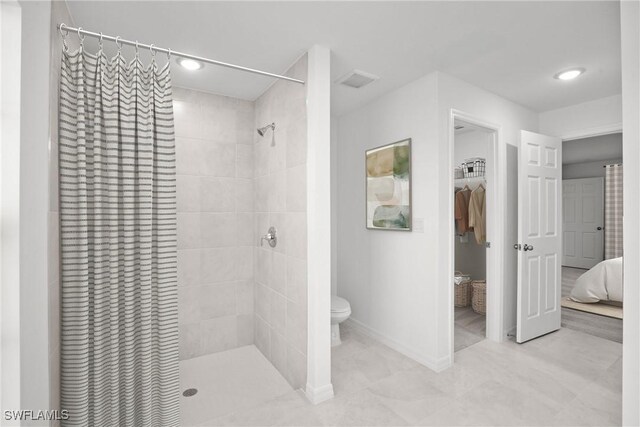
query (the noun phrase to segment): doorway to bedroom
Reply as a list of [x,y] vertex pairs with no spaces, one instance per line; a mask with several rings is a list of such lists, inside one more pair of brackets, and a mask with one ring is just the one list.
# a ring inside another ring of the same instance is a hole
[[617,133],[563,140],[562,196],[562,321],[561,326],[620,343],[622,339],[623,296],[622,291],[622,178],[623,170],[622,147],[622,133]]

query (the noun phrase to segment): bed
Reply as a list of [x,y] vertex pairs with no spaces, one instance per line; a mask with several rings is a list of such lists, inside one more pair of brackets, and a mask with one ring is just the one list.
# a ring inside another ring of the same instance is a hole
[[623,299],[623,257],[603,261],[598,264],[580,276],[576,281],[570,296],[571,300],[582,303],[595,303],[601,301],[610,301],[622,303]]

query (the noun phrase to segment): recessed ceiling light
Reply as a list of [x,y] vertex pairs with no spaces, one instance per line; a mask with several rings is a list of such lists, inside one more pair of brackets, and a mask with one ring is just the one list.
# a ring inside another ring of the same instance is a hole
[[560,80],[570,80],[574,79],[582,74],[586,71],[584,68],[576,68],[574,69],[566,70],[558,73],[553,77]]
[[177,61],[179,65],[188,70],[193,71],[201,69],[204,65],[202,63],[188,58],[178,58]]

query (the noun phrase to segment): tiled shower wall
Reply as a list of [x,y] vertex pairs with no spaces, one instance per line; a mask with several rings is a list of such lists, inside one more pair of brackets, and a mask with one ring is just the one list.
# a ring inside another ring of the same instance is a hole
[[[255,344],[295,389],[304,387],[306,380],[307,358],[307,291],[306,268],[307,245],[306,224],[306,145],[307,141],[306,118],[306,89],[304,85],[278,80],[269,90],[255,101],[255,128],[275,122],[276,128],[273,140],[270,130],[264,137],[255,136],[255,192],[256,238],[265,234],[270,226],[276,226],[279,244],[273,249],[266,244],[256,247],[255,292]],[[305,54],[286,74],[302,80],[307,80],[307,57]]]
[[178,225],[178,258],[180,359],[186,359],[254,343],[254,310],[253,279],[254,221],[253,159],[254,107],[252,102],[174,87],[174,112],[176,143]]

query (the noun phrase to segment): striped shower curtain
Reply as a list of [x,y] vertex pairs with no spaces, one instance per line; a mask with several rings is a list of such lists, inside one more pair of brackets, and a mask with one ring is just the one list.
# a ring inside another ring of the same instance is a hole
[[179,375],[177,311],[175,158],[171,80],[168,65],[159,71],[154,64],[145,68],[138,59],[128,64],[120,54],[109,61],[101,51],[96,57],[80,50],[74,53],[63,52],[60,87],[59,157],[61,241],[61,407],[69,411],[69,418],[63,425],[78,426],[170,426],[179,424]]
[[605,165],[605,259],[621,257],[623,254],[623,166],[620,164]]

